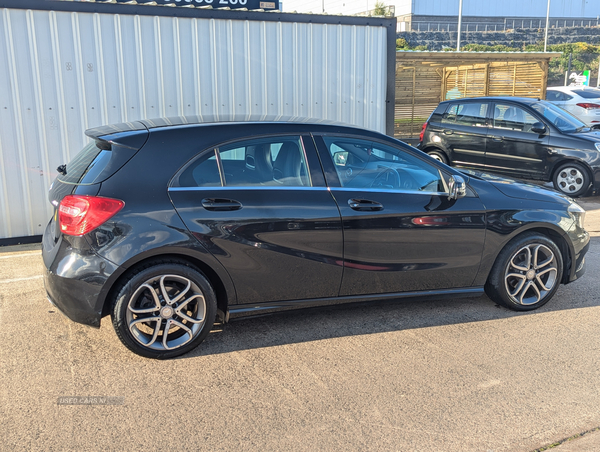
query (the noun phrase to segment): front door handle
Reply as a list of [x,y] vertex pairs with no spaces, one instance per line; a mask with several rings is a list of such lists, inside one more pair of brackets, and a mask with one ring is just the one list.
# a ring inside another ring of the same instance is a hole
[[495,136],[491,136],[491,139],[496,142],[502,142],[504,139],[504,137]]
[[375,201],[368,200],[362,199],[349,199],[348,204],[351,209],[358,211],[380,211],[384,209],[382,204]]
[[242,204],[237,201],[229,199],[213,198],[206,198],[202,200],[202,206],[206,209],[210,211],[229,211],[238,210],[242,208]]

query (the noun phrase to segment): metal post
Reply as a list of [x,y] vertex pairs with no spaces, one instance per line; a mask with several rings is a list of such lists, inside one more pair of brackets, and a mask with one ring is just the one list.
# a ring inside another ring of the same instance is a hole
[[462,10],[463,0],[459,0],[459,8],[458,27],[457,46],[457,51],[460,51],[461,30],[462,18]]
[[545,35],[544,48],[544,52],[548,51],[547,50],[548,34],[549,20],[550,4],[550,0],[548,0],[547,11],[546,22]]

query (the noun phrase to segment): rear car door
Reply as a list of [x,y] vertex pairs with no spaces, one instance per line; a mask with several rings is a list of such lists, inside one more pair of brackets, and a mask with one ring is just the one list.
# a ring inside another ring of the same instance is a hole
[[487,134],[487,117],[488,103],[480,101],[458,101],[449,105],[448,109],[442,116],[440,123],[435,125],[432,131],[437,131],[440,138],[449,154],[450,162],[455,166],[467,167],[481,169],[485,163],[485,157]]
[[446,180],[440,169],[407,148],[377,141],[350,136],[315,135],[330,189],[338,204],[342,216],[344,232],[344,271],[340,296],[361,295],[470,287],[478,270],[485,238],[484,206],[472,191],[466,198],[448,201]]
[[240,304],[337,296],[343,270],[342,227],[338,208],[326,186],[312,138],[308,136],[283,135],[262,138],[241,140],[202,152],[176,175],[169,189],[170,196],[177,211],[190,231],[227,269],[234,283]]
[[531,130],[533,125],[542,121],[531,112],[516,104],[500,101],[494,103],[492,123],[488,133],[488,139],[485,160],[486,167],[489,171],[504,173],[516,176],[540,179],[547,172],[548,146],[549,135],[535,133]]

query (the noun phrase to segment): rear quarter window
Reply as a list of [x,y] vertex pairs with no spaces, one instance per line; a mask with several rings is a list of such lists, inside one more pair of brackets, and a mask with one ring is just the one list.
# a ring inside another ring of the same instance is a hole
[[64,174],[60,173],[57,178],[61,182],[69,184],[84,185],[89,185],[102,182],[110,177],[130,159],[138,151],[114,144],[110,145],[104,142],[92,141],[85,146],[66,166]]

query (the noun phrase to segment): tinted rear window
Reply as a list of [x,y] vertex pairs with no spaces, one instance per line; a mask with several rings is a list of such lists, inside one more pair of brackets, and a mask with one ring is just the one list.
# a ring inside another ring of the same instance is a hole
[[97,147],[96,142],[92,141],[87,145],[76,155],[74,159],[67,164],[66,169],[66,174],[59,174],[58,179],[63,182],[67,183],[76,184],[80,183],[85,176],[91,172],[96,172],[100,170],[100,166],[104,167],[110,158],[110,151],[103,150]]
[[101,142],[107,147],[110,146],[109,149],[101,149],[96,141],[92,141],[81,150],[66,166],[66,174],[58,174],[58,180],[68,184],[90,185],[102,182],[110,177],[117,171],[130,159],[136,154],[137,150],[122,146],[115,143],[109,145],[105,142]]
[[588,90],[573,90],[574,93],[586,99],[593,99],[600,98],[600,90],[590,89]]

